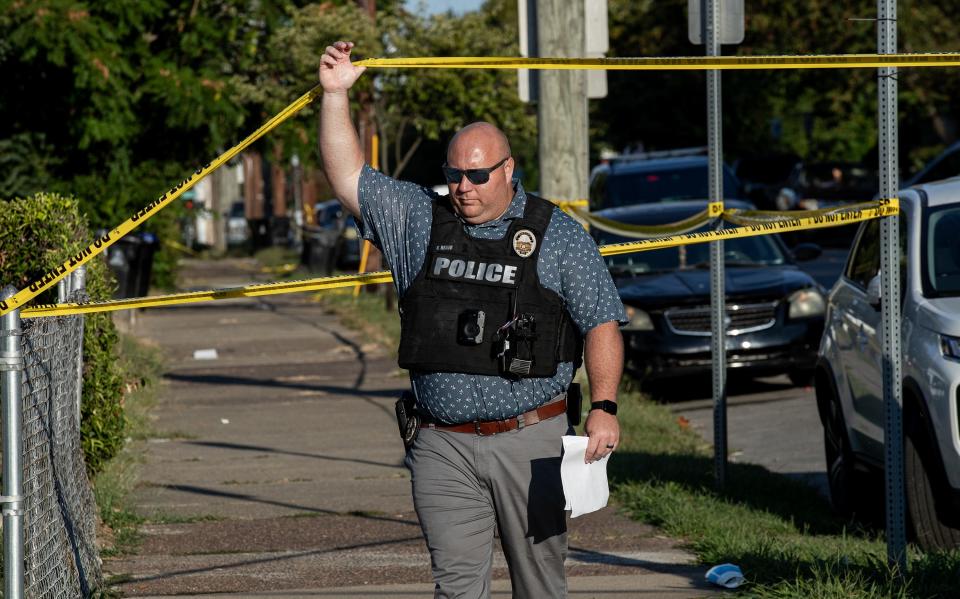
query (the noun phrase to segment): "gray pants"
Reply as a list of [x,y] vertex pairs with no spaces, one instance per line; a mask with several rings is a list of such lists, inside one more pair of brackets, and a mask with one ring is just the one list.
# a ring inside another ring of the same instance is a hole
[[433,575],[436,583],[435,598],[479,599],[489,597],[494,544],[494,532],[497,528],[510,573],[514,598],[566,598],[564,563],[567,552],[567,536],[560,468],[562,449],[561,436],[568,433],[567,416],[561,415],[522,429],[490,436],[422,429],[414,445],[407,453],[405,463],[411,472],[414,503],[431,556]]

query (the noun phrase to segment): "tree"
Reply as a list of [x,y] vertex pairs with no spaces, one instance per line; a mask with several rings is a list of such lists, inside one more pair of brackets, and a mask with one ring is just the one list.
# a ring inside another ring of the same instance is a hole
[[[317,70],[322,50],[334,40],[349,39],[357,43],[356,53],[375,57],[383,52],[378,32],[364,10],[352,3],[340,5],[325,3],[307,5],[290,11],[282,26],[278,27],[267,40],[256,67],[245,73],[238,73],[230,80],[248,111],[262,121],[280,111],[294,99],[317,84]],[[315,102],[302,110],[295,118],[273,132],[265,141],[266,145],[281,144],[286,157],[297,153],[304,165],[318,165],[316,120],[320,102]],[[363,77],[356,85],[356,92],[372,92],[372,77]],[[358,108],[356,102],[357,94],[352,94],[354,113]]]
[[[29,2],[7,2],[0,14],[0,74],[7,92],[0,96],[0,109],[6,117],[0,124],[0,164],[6,168],[0,199],[42,191],[58,191],[78,197],[94,228],[112,227],[234,142],[253,122],[231,85],[232,77],[255,68],[266,40],[296,1],[224,0],[163,0],[78,2],[74,0],[38,0]],[[176,205],[161,213],[144,226],[167,236],[173,234]],[[161,272],[173,260],[161,253]]]
[[[860,160],[876,151],[876,71],[872,69],[817,70],[726,72],[723,77],[724,144],[728,157],[781,149],[812,159]],[[618,149],[641,140],[648,149],[703,145],[706,138],[703,74],[681,73],[610,73],[610,96],[596,105],[593,115],[603,142]],[[794,54],[876,53],[875,1],[790,3],[771,0],[748,2],[744,44],[724,47],[724,53],[745,55]],[[901,150],[910,155],[903,163],[912,167],[956,137],[957,110],[949,98],[955,97],[959,78],[944,69],[903,69],[900,76]],[[687,42],[685,0],[610,0],[611,56],[685,56],[702,54],[703,48]],[[953,2],[900,1],[898,25],[902,51],[933,52],[957,48],[960,34],[951,24],[960,10]]]
[[[45,0],[36,2],[13,2],[0,16],[0,73],[13,93],[4,94],[0,101],[6,119],[0,126],[0,140],[27,140],[41,153],[50,153],[57,159],[44,167],[60,188],[68,188],[83,196],[96,226],[112,225],[151,199],[237,137],[248,120],[229,85],[229,75],[250,69],[273,23],[283,16],[285,2],[267,3],[245,0],[163,2],[154,0],[132,3],[120,0],[86,3],[64,0]],[[31,186],[38,187],[45,179],[38,174]],[[3,189],[5,198],[14,195],[11,190]]]
[[[354,5],[313,4],[292,11],[289,22],[272,35],[266,57],[255,76],[236,85],[247,102],[263,105],[268,112],[277,110],[315,83],[320,50],[337,38],[356,41],[355,56],[412,56],[511,55],[516,53],[516,21],[504,22],[504,0],[488,3],[483,10],[459,16],[445,14],[423,17],[406,11],[399,5],[382,7],[379,3],[376,24]],[[516,96],[516,74],[511,71],[424,69],[370,69],[357,85],[354,101],[364,90],[374,95],[376,108],[375,117],[382,146],[381,169],[394,176],[402,176],[417,160],[418,151],[428,142],[441,143],[459,128],[475,120],[489,120],[501,126],[514,142],[519,156],[536,157],[535,118]],[[317,106],[312,106],[293,124],[271,139],[282,142],[287,153],[297,152],[306,163],[317,164],[316,131],[312,125]],[[431,156],[432,172],[438,172],[436,156]]]
[[[536,145],[535,116],[518,98],[516,71],[488,70],[417,69],[387,71],[381,74],[382,92],[379,96],[377,115],[382,131],[386,132],[394,153],[384,163],[395,176],[402,172],[413,152],[424,140],[441,141],[463,126],[478,120],[491,121],[503,129],[518,148],[532,145],[534,158]],[[489,11],[490,3],[487,9],[458,17],[450,14],[440,14],[424,20],[402,12],[394,17],[388,32],[388,44],[397,56],[482,56],[515,55],[517,42],[516,23],[505,23]]]

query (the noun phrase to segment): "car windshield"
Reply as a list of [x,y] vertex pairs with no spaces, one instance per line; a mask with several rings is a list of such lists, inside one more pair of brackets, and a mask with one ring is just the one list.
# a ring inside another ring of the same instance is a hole
[[957,234],[960,229],[960,206],[949,206],[930,211],[925,232],[926,237],[923,247],[925,248],[924,287],[929,291],[928,296],[936,297],[943,296],[960,296],[960,238]]
[[[616,274],[639,274],[665,272],[681,269],[706,268],[709,266],[709,243],[699,243],[689,245],[604,257],[608,267]],[[725,264],[732,267],[750,267],[786,264],[787,260],[780,248],[769,236],[752,236],[725,240],[724,245]],[[599,239],[601,245],[631,241],[616,235],[601,233]]]
[[[603,207],[616,207],[641,203],[653,203],[663,201],[673,201],[693,199],[701,199],[709,197],[707,169],[705,166],[692,166],[685,168],[670,168],[608,177],[608,199]],[[724,191],[735,198],[739,190],[739,183],[724,169]]]

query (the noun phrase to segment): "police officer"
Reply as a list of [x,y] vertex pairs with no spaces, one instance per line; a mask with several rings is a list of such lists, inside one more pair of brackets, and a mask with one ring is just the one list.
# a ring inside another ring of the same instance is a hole
[[566,597],[564,565],[567,549],[564,499],[560,477],[561,436],[572,432],[565,414],[567,393],[582,351],[594,401],[584,426],[589,439],[586,461],[595,461],[615,450],[620,439],[615,396],[622,371],[623,349],[618,323],[625,320],[622,303],[593,241],[579,224],[546,201],[527,193],[513,178],[515,164],[506,135],[490,123],[475,123],[460,130],[450,142],[442,171],[451,193],[443,198],[420,186],[392,179],[366,166],[349,110],[348,91],[365,69],[350,62],[352,42],[335,42],[322,55],[318,78],[324,90],[320,120],[320,148],[326,175],[343,206],[356,216],[363,236],[380,248],[391,267],[400,300],[401,326],[400,364],[408,369],[423,427],[405,455],[411,473],[414,504],[430,551],[436,597],[489,597],[495,531],[499,533],[516,598]]

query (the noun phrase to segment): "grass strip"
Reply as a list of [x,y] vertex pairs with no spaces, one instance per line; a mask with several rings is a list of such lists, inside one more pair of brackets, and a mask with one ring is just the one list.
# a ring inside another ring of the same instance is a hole
[[399,346],[400,334],[400,321],[396,308],[386,310],[386,298],[384,293],[370,293],[365,286],[358,295],[354,296],[352,289],[340,289],[316,294],[314,298],[329,312],[338,316],[347,327],[360,331],[395,354]]
[[683,539],[704,565],[735,563],[743,570],[749,582],[736,595],[762,598],[817,597],[827,598],[954,597],[960,585],[960,551],[924,554],[910,547],[910,570],[902,580],[886,564],[886,547],[882,532],[836,518],[826,500],[807,485],[750,464],[729,464],[727,488],[722,494],[714,489],[712,450],[665,406],[655,404],[638,393],[626,393],[620,396],[622,443],[609,468],[614,497],[631,517],[660,527],[666,534]]
[[162,362],[160,349],[146,345],[129,335],[121,335],[117,354],[125,377],[124,398],[124,411],[127,422],[127,441],[119,454],[109,461],[92,482],[94,494],[101,520],[106,527],[98,531],[101,557],[110,557],[131,552],[139,539],[138,527],[144,520],[135,513],[130,495],[137,483],[139,467],[144,462],[145,442],[150,435],[149,414],[157,399],[158,382],[162,373]]

